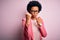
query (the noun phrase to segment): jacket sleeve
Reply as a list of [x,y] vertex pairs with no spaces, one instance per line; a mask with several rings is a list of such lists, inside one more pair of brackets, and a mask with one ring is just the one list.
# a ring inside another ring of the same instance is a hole
[[25,21],[26,23],[26,19],[22,19],[22,25],[24,29],[24,40],[29,40],[28,31],[28,26],[27,28]]
[[46,37],[47,35],[47,33],[44,27],[44,23],[42,19],[42,25],[40,26],[39,27],[40,32],[42,36],[42,37]]
[[24,18],[23,17],[22,22],[23,27],[29,27],[29,25],[26,26],[26,19]]
[[[25,24],[26,20],[27,19],[22,19],[22,23],[24,30],[24,40],[32,40],[30,39],[34,37],[31,37],[32,35],[31,29],[30,31],[31,27],[30,26],[31,26],[29,22],[29,25],[26,26],[26,22]],[[30,29],[29,29],[29,28],[30,28]]]

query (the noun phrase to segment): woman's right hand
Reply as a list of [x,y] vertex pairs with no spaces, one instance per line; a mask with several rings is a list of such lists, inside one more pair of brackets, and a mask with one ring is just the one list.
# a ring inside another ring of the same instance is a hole
[[26,13],[26,25],[29,25],[31,17],[31,14],[30,13]]
[[26,18],[27,20],[31,19],[31,14],[30,13],[26,13]]

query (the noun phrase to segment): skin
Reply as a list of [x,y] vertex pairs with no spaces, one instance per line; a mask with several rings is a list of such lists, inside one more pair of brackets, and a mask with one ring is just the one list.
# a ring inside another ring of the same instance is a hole
[[30,10],[32,17],[32,19],[36,19],[36,18],[38,14],[39,9],[38,8],[37,6],[33,6],[31,9],[31,12]]
[[37,16],[39,12],[39,8],[37,6],[33,6],[30,11],[30,13],[27,13],[26,16],[26,26],[29,25],[30,21],[30,19],[35,20],[36,20],[38,25],[40,25],[38,24],[42,22],[40,17],[37,18]]

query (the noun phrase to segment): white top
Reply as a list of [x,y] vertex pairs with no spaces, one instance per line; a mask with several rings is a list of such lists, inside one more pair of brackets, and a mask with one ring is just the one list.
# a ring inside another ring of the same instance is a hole
[[33,32],[34,40],[40,40],[40,32],[37,27],[37,23],[36,20],[32,20],[32,28]]

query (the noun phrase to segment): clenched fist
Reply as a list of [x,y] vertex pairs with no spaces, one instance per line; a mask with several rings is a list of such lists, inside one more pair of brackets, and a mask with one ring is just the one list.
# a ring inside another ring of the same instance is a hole
[[36,18],[37,23],[40,27],[42,24],[42,20],[39,16],[38,18]]
[[26,13],[26,26],[28,26],[30,22],[31,16],[31,14],[30,13]]
[[26,13],[26,18],[27,20],[31,19],[31,14],[30,13]]

